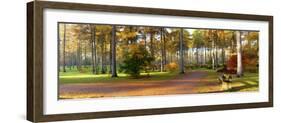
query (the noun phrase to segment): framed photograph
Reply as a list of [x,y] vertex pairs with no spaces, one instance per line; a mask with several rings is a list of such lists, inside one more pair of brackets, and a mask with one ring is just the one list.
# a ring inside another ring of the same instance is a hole
[[27,3],[27,116],[27,120],[35,122],[42,122],[130,116],[192,112],[222,110],[267,107],[273,107],[273,17],[265,15],[256,15],[210,12],[148,8],[71,3],[37,1]]

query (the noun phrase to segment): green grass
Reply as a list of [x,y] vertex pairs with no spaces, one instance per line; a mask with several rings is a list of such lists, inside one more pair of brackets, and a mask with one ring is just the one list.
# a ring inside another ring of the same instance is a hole
[[[229,90],[226,91],[230,92],[243,91],[258,91],[259,85],[259,77],[258,73],[255,73],[245,72],[243,77],[237,77],[234,75],[232,75],[233,79],[231,84],[232,86],[233,87]],[[218,77],[220,74],[215,72],[215,71],[210,70],[209,72],[208,70],[208,76],[206,77],[208,80],[209,81],[217,81]]]
[[[102,82],[109,83],[130,82],[157,82],[157,80],[167,80],[182,76],[183,75],[176,73],[178,72],[169,73],[171,72],[150,72],[148,77],[147,73],[141,73],[140,77],[136,79],[132,78],[128,75],[123,73],[118,73],[118,77],[117,78],[113,78],[112,79],[111,74],[101,74],[95,75],[91,73],[90,67],[88,68],[83,68],[83,73],[78,72],[76,69],[67,69],[67,72],[60,72],[59,75],[59,82],[64,84],[71,83],[93,83]],[[243,77],[239,78],[232,74],[233,80],[231,84],[233,89],[227,90],[228,92],[245,91],[258,91],[259,85],[259,80],[258,73],[253,73],[245,72]],[[213,70],[207,69],[202,68],[202,69],[187,70],[187,72],[196,71],[204,71],[208,73],[208,75],[204,78],[208,81],[213,82],[218,82],[218,77],[220,74]]]
[[111,74],[101,74],[95,75],[90,72],[81,73],[77,71],[73,70],[74,71],[60,72],[59,75],[59,79],[60,83],[87,83],[106,82],[114,82],[114,83],[130,81],[141,81],[146,82],[158,80],[164,80],[171,79],[176,76],[178,76],[177,73],[161,72],[150,72],[149,75],[146,73],[141,73],[141,76],[137,79],[132,78],[128,75],[123,73],[118,73],[118,77],[114,78],[111,77]]
[[259,78],[258,73],[245,73],[243,77],[238,78],[234,78],[234,80],[232,81],[236,82],[236,85],[237,87],[230,90],[231,91],[258,91],[259,85]]

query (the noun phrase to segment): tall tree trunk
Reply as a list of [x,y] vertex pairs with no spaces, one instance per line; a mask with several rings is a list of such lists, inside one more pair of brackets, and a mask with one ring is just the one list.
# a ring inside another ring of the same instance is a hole
[[112,32],[111,47],[111,57],[112,55],[111,61],[112,59],[111,63],[112,67],[111,65],[112,69],[111,67],[112,71],[111,69],[112,75],[112,77],[117,77],[116,66],[116,40],[115,42],[116,38],[116,28],[114,25],[112,28]]
[[105,65],[104,67],[105,61],[105,49],[104,51],[105,47],[104,49],[105,43],[105,35],[103,35],[101,43],[101,55],[102,53],[101,58],[102,56],[101,61],[101,73],[104,74],[105,74]]
[[169,62],[169,63],[173,62],[173,59],[171,51],[169,54],[169,59],[170,57]]
[[165,68],[165,66],[167,63],[166,48],[166,40],[165,31],[163,27],[162,32],[163,30],[163,50],[164,60],[163,58],[164,62],[163,60],[164,64],[163,62],[164,67],[164,71],[166,71]]
[[232,34],[231,47],[231,53],[234,53],[235,51],[235,44],[238,42],[235,42],[235,33],[237,32],[233,31]]
[[79,39],[78,41],[77,44],[78,42],[77,53],[77,64],[76,67],[77,65],[77,70],[80,71],[81,69],[81,43]]
[[75,66],[77,70],[77,53],[73,53],[73,69],[75,69]]
[[240,31],[236,31],[236,35],[237,47],[237,76],[239,77],[243,76],[243,72],[242,57],[242,49],[241,36],[241,32]]
[[212,69],[215,70],[215,43],[213,39],[212,41],[212,50],[211,48],[212,56]]
[[154,50],[153,47],[154,49],[153,44],[153,40],[154,36],[152,32],[151,34],[150,39],[150,48],[152,57],[154,57]]
[[218,66],[219,61],[218,58],[218,46],[216,44],[215,51],[215,63],[216,69]]
[[199,65],[199,53],[198,49],[200,48],[196,47],[196,65]]
[[183,28],[181,28],[180,31],[180,37],[179,35],[180,39],[180,72],[182,75],[185,71],[184,70],[184,61],[183,54],[184,56],[183,49]]
[[210,62],[212,67],[212,48],[209,48],[207,54],[208,52],[208,62]]
[[94,63],[95,69],[94,73],[97,74],[98,74],[98,65],[97,61],[98,63],[97,56],[97,47],[96,34],[96,28],[94,25],[94,39],[96,40],[93,40],[94,52]]
[[187,64],[189,63],[187,62],[186,61],[190,60],[188,58],[190,54],[189,53],[189,49],[190,48],[186,47],[185,52],[186,52],[184,58],[185,56],[186,60],[185,62]]
[[[153,47],[154,49],[153,45],[153,41],[154,35],[152,31],[150,33],[150,49],[151,55],[154,59],[154,50]],[[154,71],[154,65],[152,68],[152,71]]]
[[204,64],[205,66],[207,62],[205,61],[207,61],[206,58],[207,60],[206,53],[206,47],[204,47]]
[[71,53],[71,60],[70,58],[71,64],[71,69],[75,68],[74,67],[74,55],[75,54]]
[[87,50],[87,44],[85,39],[84,42],[85,40],[84,47],[84,60],[83,65],[84,63],[84,68],[88,67],[86,66],[87,64],[87,52],[86,54]]
[[222,51],[221,55],[223,56],[221,56],[222,60],[222,64],[225,65],[225,50],[222,46]]
[[161,64],[160,69],[160,71],[163,72],[164,70],[164,53],[163,48],[164,50],[163,45],[164,47],[163,43],[164,45],[163,40],[163,28],[160,28],[160,40],[161,44],[160,42],[161,49],[160,47],[161,51],[161,61],[160,66]]
[[193,59],[193,49],[195,48],[191,48],[189,52],[190,52],[189,55],[190,53],[189,57],[190,55],[189,59],[189,63],[193,64],[192,63]]
[[61,70],[61,43],[60,30],[61,30],[60,26],[58,26],[58,30],[59,30],[57,33],[58,47],[59,47],[58,54],[58,63],[59,61],[58,66],[58,72],[62,71]]
[[[108,73],[111,74],[112,72],[112,47],[111,43],[113,39],[112,40],[113,32],[111,32],[111,38],[109,44],[110,44],[109,51],[109,57],[108,55],[109,59],[109,69]],[[113,26],[112,29],[113,31]]]
[[65,65],[65,60],[66,62],[65,57],[65,53],[66,39],[66,24],[64,24],[64,34],[63,38],[64,36],[63,41],[63,72],[66,72]]
[[92,27],[90,24],[91,32],[91,40],[92,38],[91,47],[91,54],[92,58],[91,56],[92,60],[91,59],[92,63],[91,61],[92,65],[92,73],[95,74],[96,74],[96,45],[95,44],[96,40],[95,42],[96,38],[95,40],[96,35],[95,30],[95,26],[93,25]]
[[144,37],[144,46],[146,50],[147,44],[147,39],[146,41],[147,37],[146,39],[147,34],[145,32]]
[[204,58],[203,53],[202,47],[201,49],[200,47],[199,52],[200,60],[199,58],[200,64],[200,68],[202,66],[203,62],[203,56]]

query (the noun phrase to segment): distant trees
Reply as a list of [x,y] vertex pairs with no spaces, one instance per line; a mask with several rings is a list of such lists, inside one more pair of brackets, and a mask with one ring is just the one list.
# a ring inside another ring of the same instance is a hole
[[[102,25],[86,24],[77,24],[59,23],[59,34],[58,38],[60,47],[59,60],[60,70],[62,67],[63,73],[75,68],[80,72],[90,72],[93,74],[103,74],[110,73],[112,77],[118,77],[117,73],[121,71],[132,74],[132,76],[138,76],[140,72],[150,72],[157,71],[161,72],[170,71],[175,71],[175,65],[179,73],[184,73],[186,69],[206,68],[215,70],[224,65],[228,65],[229,61],[238,66],[232,69],[237,69],[237,75],[242,77],[244,69],[257,69],[258,63],[258,40],[259,35],[258,32],[243,31],[243,33],[240,31],[212,29],[196,29],[174,28],[155,27],[131,26]],[[133,66],[134,70],[131,70],[131,62],[138,66]],[[236,61],[233,62],[234,58],[232,57],[237,57]],[[243,62],[242,57],[247,60]],[[246,66],[242,64],[248,64]],[[139,63],[141,61],[144,63]]]
[[180,72],[182,75],[185,71],[184,70],[184,57],[183,59],[184,55],[184,46],[183,42],[184,44],[183,39],[183,29],[180,29],[180,37],[179,35],[180,39],[179,38],[180,42],[180,52],[179,50],[180,54]]
[[[153,45],[157,44],[155,42],[155,36],[158,30],[157,29],[157,28],[146,27],[146,30],[145,31],[149,34],[150,40],[150,41],[149,45],[150,43],[149,47],[151,56],[155,59],[155,46]],[[152,67],[152,69],[153,71],[155,67]]]
[[217,54],[216,50],[217,36],[217,31],[215,30],[204,30],[204,34],[205,42],[210,43],[210,45],[207,45],[210,53],[211,64],[212,68],[211,66],[212,69],[216,69],[216,65],[217,61],[216,63],[217,58],[216,55],[217,57],[216,52]]
[[90,25],[91,39],[91,56],[92,60],[91,58],[92,68],[92,72],[93,74],[97,74],[98,69],[97,68],[97,59],[96,48],[97,50],[96,43],[96,30],[95,26],[90,24],[89,27]]
[[204,39],[202,31],[198,30],[196,30],[193,32],[193,36],[194,46],[196,47],[194,47],[196,50],[195,55],[196,53],[196,64],[198,65],[202,65],[202,60],[200,61],[201,63],[199,63],[199,56],[200,58],[199,54],[199,50],[204,50],[202,49],[204,46]]

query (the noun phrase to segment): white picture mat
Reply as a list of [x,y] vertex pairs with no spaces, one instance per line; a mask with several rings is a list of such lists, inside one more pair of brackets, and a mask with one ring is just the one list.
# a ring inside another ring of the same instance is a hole
[[[63,10],[45,9],[44,12],[44,90],[44,114],[53,114],[91,112],[123,110],[139,109],[158,108],[171,107],[194,106],[208,105],[227,104],[262,102],[268,102],[268,26],[268,22],[258,21],[233,20],[225,19],[196,18],[192,17],[179,17],[173,16],[151,15],[137,14],[115,13],[104,12],[84,11]],[[57,100],[58,89],[57,58],[58,53],[57,46],[58,45],[57,38],[57,22],[73,22],[90,23],[113,24],[140,25],[162,26],[181,27],[208,28],[247,30],[260,30],[259,40],[260,39],[259,51],[259,78],[259,92],[247,92],[225,93],[196,94],[192,94],[157,96],[147,96],[125,97],[104,98],[100,98],[73,100]]]

